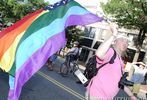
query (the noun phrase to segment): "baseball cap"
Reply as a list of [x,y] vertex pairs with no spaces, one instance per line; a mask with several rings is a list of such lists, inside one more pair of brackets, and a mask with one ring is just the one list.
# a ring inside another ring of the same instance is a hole
[[73,44],[79,45],[79,42],[77,41],[76,40]]

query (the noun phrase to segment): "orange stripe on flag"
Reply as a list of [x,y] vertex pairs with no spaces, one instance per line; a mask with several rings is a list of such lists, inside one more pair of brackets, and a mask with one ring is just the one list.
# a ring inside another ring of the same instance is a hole
[[7,33],[5,33],[7,34],[3,36],[0,40],[0,60],[3,55],[14,41],[17,36],[21,33],[25,31],[35,19],[40,13],[37,13],[37,14],[28,19],[25,23],[22,23],[22,25],[15,29]]

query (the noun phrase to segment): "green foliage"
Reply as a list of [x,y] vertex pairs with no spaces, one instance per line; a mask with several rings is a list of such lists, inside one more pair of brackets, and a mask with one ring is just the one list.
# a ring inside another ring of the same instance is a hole
[[145,35],[147,32],[147,2],[144,0],[110,0],[107,4],[103,4],[103,2],[101,5],[104,11],[107,15],[112,15],[110,16],[115,18],[114,21],[116,21],[119,25],[120,26],[130,29],[136,29],[140,30],[139,36],[138,39],[138,44],[136,45],[140,45],[142,44],[145,37]]
[[42,1],[44,0],[28,0],[29,2],[25,4],[17,2],[17,0],[0,0],[0,12],[2,13],[3,17],[2,19],[4,24],[8,24],[6,23],[10,22],[14,23],[22,18],[26,15],[32,12],[34,12],[34,11],[43,7],[46,5],[48,5]]
[[80,36],[81,36],[85,33],[83,31],[75,26],[69,26],[71,27],[67,27],[65,31],[67,40],[67,47],[70,48],[71,48],[72,45],[70,44],[73,43],[75,41],[79,41],[80,40]]

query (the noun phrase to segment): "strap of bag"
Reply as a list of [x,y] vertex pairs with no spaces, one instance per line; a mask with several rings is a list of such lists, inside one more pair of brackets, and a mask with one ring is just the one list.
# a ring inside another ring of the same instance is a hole
[[106,63],[103,64],[97,68],[97,72],[104,66],[109,63],[112,64],[113,64],[116,57],[116,52],[113,48],[114,52],[114,53],[110,60]]

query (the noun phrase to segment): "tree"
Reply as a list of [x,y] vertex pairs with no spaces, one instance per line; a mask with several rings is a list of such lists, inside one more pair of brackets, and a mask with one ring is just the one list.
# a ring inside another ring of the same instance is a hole
[[76,26],[69,26],[71,27],[67,27],[65,31],[67,40],[67,47],[70,48],[71,48],[71,43],[73,43],[75,41],[79,41],[80,39],[80,35],[81,37],[84,33],[81,29]]
[[0,11],[2,14],[2,20],[4,24],[8,24],[6,23],[10,22],[14,23],[22,18],[26,15],[30,13],[35,11],[36,10],[41,8],[47,5],[47,3],[44,3],[43,0],[28,0],[29,2],[25,4],[26,3],[22,4],[18,2],[16,1],[18,0],[0,0]]
[[138,46],[138,47],[142,45],[147,33],[147,2],[144,0],[110,0],[109,2],[105,4],[103,2],[101,5],[105,13],[111,15],[111,17],[114,17],[114,19],[118,24],[119,25],[126,28],[131,29],[138,29],[139,31],[139,33],[136,45]]

